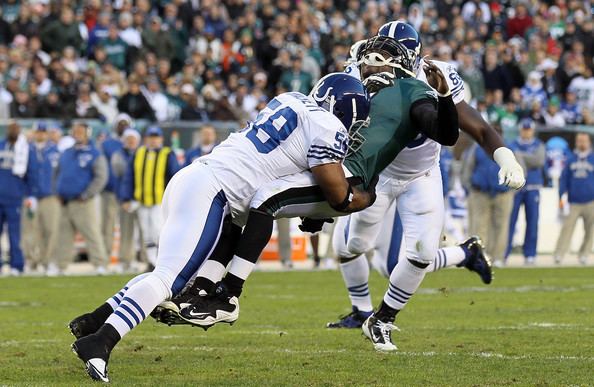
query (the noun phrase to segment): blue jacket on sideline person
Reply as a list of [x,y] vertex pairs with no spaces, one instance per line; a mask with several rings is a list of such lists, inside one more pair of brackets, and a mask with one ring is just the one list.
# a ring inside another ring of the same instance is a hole
[[566,165],[562,172],[559,182],[559,196],[563,196],[567,191],[568,195],[568,201],[571,203],[582,204],[594,201],[594,152],[590,151],[586,153],[580,153],[576,152],[571,155],[567,161]]

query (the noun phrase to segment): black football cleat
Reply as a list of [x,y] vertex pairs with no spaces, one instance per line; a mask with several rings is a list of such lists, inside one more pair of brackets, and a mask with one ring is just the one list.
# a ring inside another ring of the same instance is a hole
[[71,333],[78,339],[87,336],[96,332],[101,326],[92,316],[89,312],[73,319],[68,325]]
[[489,258],[485,253],[482,241],[479,236],[472,236],[458,246],[465,248],[469,253],[468,257],[456,266],[461,267],[465,267],[469,270],[477,273],[485,284],[491,284],[493,277],[492,264]]
[[352,308],[352,312],[344,316],[340,316],[338,321],[326,323],[326,327],[332,329],[340,328],[353,329],[361,328],[364,322],[373,312],[366,312],[360,311],[357,307],[353,306]]
[[108,371],[108,364],[110,353],[107,347],[96,334],[91,334],[75,341],[72,345],[72,350],[84,364],[87,373],[93,380],[107,383],[109,382]]
[[213,294],[200,296],[191,300],[191,304],[181,309],[180,314],[181,318],[194,325],[207,329],[217,323],[228,323],[232,325],[239,317],[239,306],[238,297],[229,295],[223,283],[219,283],[216,288]]

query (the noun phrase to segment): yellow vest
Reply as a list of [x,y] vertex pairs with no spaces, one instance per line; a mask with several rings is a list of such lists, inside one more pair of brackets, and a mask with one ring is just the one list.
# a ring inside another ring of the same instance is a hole
[[148,150],[144,145],[137,149],[134,159],[134,199],[146,207],[161,204],[166,184],[167,163],[168,156],[171,151],[170,147],[164,147],[158,150]]

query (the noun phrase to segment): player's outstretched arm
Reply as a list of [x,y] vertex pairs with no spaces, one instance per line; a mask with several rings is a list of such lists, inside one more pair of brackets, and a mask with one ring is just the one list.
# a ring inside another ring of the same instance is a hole
[[347,213],[360,211],[372,205],[375,200],[375,184],[377,181],[370,183],[369,188],[365,191],[352,187],[345,177],[341,163],[329,163],[316,166],[310,169],[314,178],[322,190],[330,206],[337,211]]
[[513,189],[519,189],[525,185],[525,178],[523,169],[517,161],[512,151],[505,146],[502,138],[498,132],[485,121],[478,111],[470,106],[466,102],[462,101],[455,106],[458,113],[460,129],[467,133],[484,149],[486,153],[491,155],[500,168],[499,175],[499,184],[505,185]]
[[410,116],[413,123],[423,133],[428,137],[444,145],[450,146],[455,144],[458,139],[458,116],[455,105],[453,101],[449,87],[443,74],[437,66],[428,60],[424,70],[427,76],[428,83],[438,92],[437,106],[432,98],[418,100],[410,107]]

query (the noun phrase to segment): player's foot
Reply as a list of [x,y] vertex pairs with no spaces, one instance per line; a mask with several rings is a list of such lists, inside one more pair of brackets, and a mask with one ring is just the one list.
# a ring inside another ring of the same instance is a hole
[[560,265],[562,262],[563,258],[560,256],[555,256],[554,255],[553,260],[556,265]]
[[493,278],[492,267],[490,260],[484,251],[484,247],[479,236],[473,236],[468,239],[459,245],[461,247],[469,253],[465,260],[461,262],[458,266],[464,266],[469,270],[477,273],[485,284],[490,284]]
[[186,292],[161,303],[151,312],[151,316],[158,322],[166,324],[170,326],[173,325],[188,325],[191,324],[179,316],[180,310],[190,305],[191,305],[191,300],[200,296],[205,296],[206,292],[196,294],[191,289]]
[[194,325],[202,327],[206,329],[217,323],[223,322],[232,324],[239,318],[239,305],[238,298],[229,294],[223,284],[219,282],[213,294],[201,296],[191,300],[191,305],[181,309],[180,314],[181,318]]
[[389,322],[384,322],[378,319],[373,315],[365,320],[362,326],[363,334],[374,344],[374,348],[378,351],[395,351],[397,348],[392,341],[391,334],[393,330],[399,331],[399,328]]
[[79,358],[85,364],[85,368],[88,374],[93,380],[107,383],[109,382],[108,371],[107,367],[110,353],[105,344],[101,341],[97,335],[93,334],[76,340],[72,345],[72,350]]
[[361,328],[364,322],[368,317],[372,315],[371,311],[368,312],[360,311],[357,307],[353,306],[352,308],[352,312],[346,315],[340,316],[338,321],[326,323],[326,328],[343,328],[352,329]]
[[100,328],[101,324],[96,321],[93,317],[91,313],[87,313],[73,319],[68,325],[71,333],[78,339],[87,336],[96,332]]
[[580,256],[578,259],[578,260],[581,265],[587,265],[588,261],[588,256],[584,255],[585,256]]
[[527,266],[531,266],[535,265],[535,258],[534,256],[530,256],[525,258],[525,265]]

